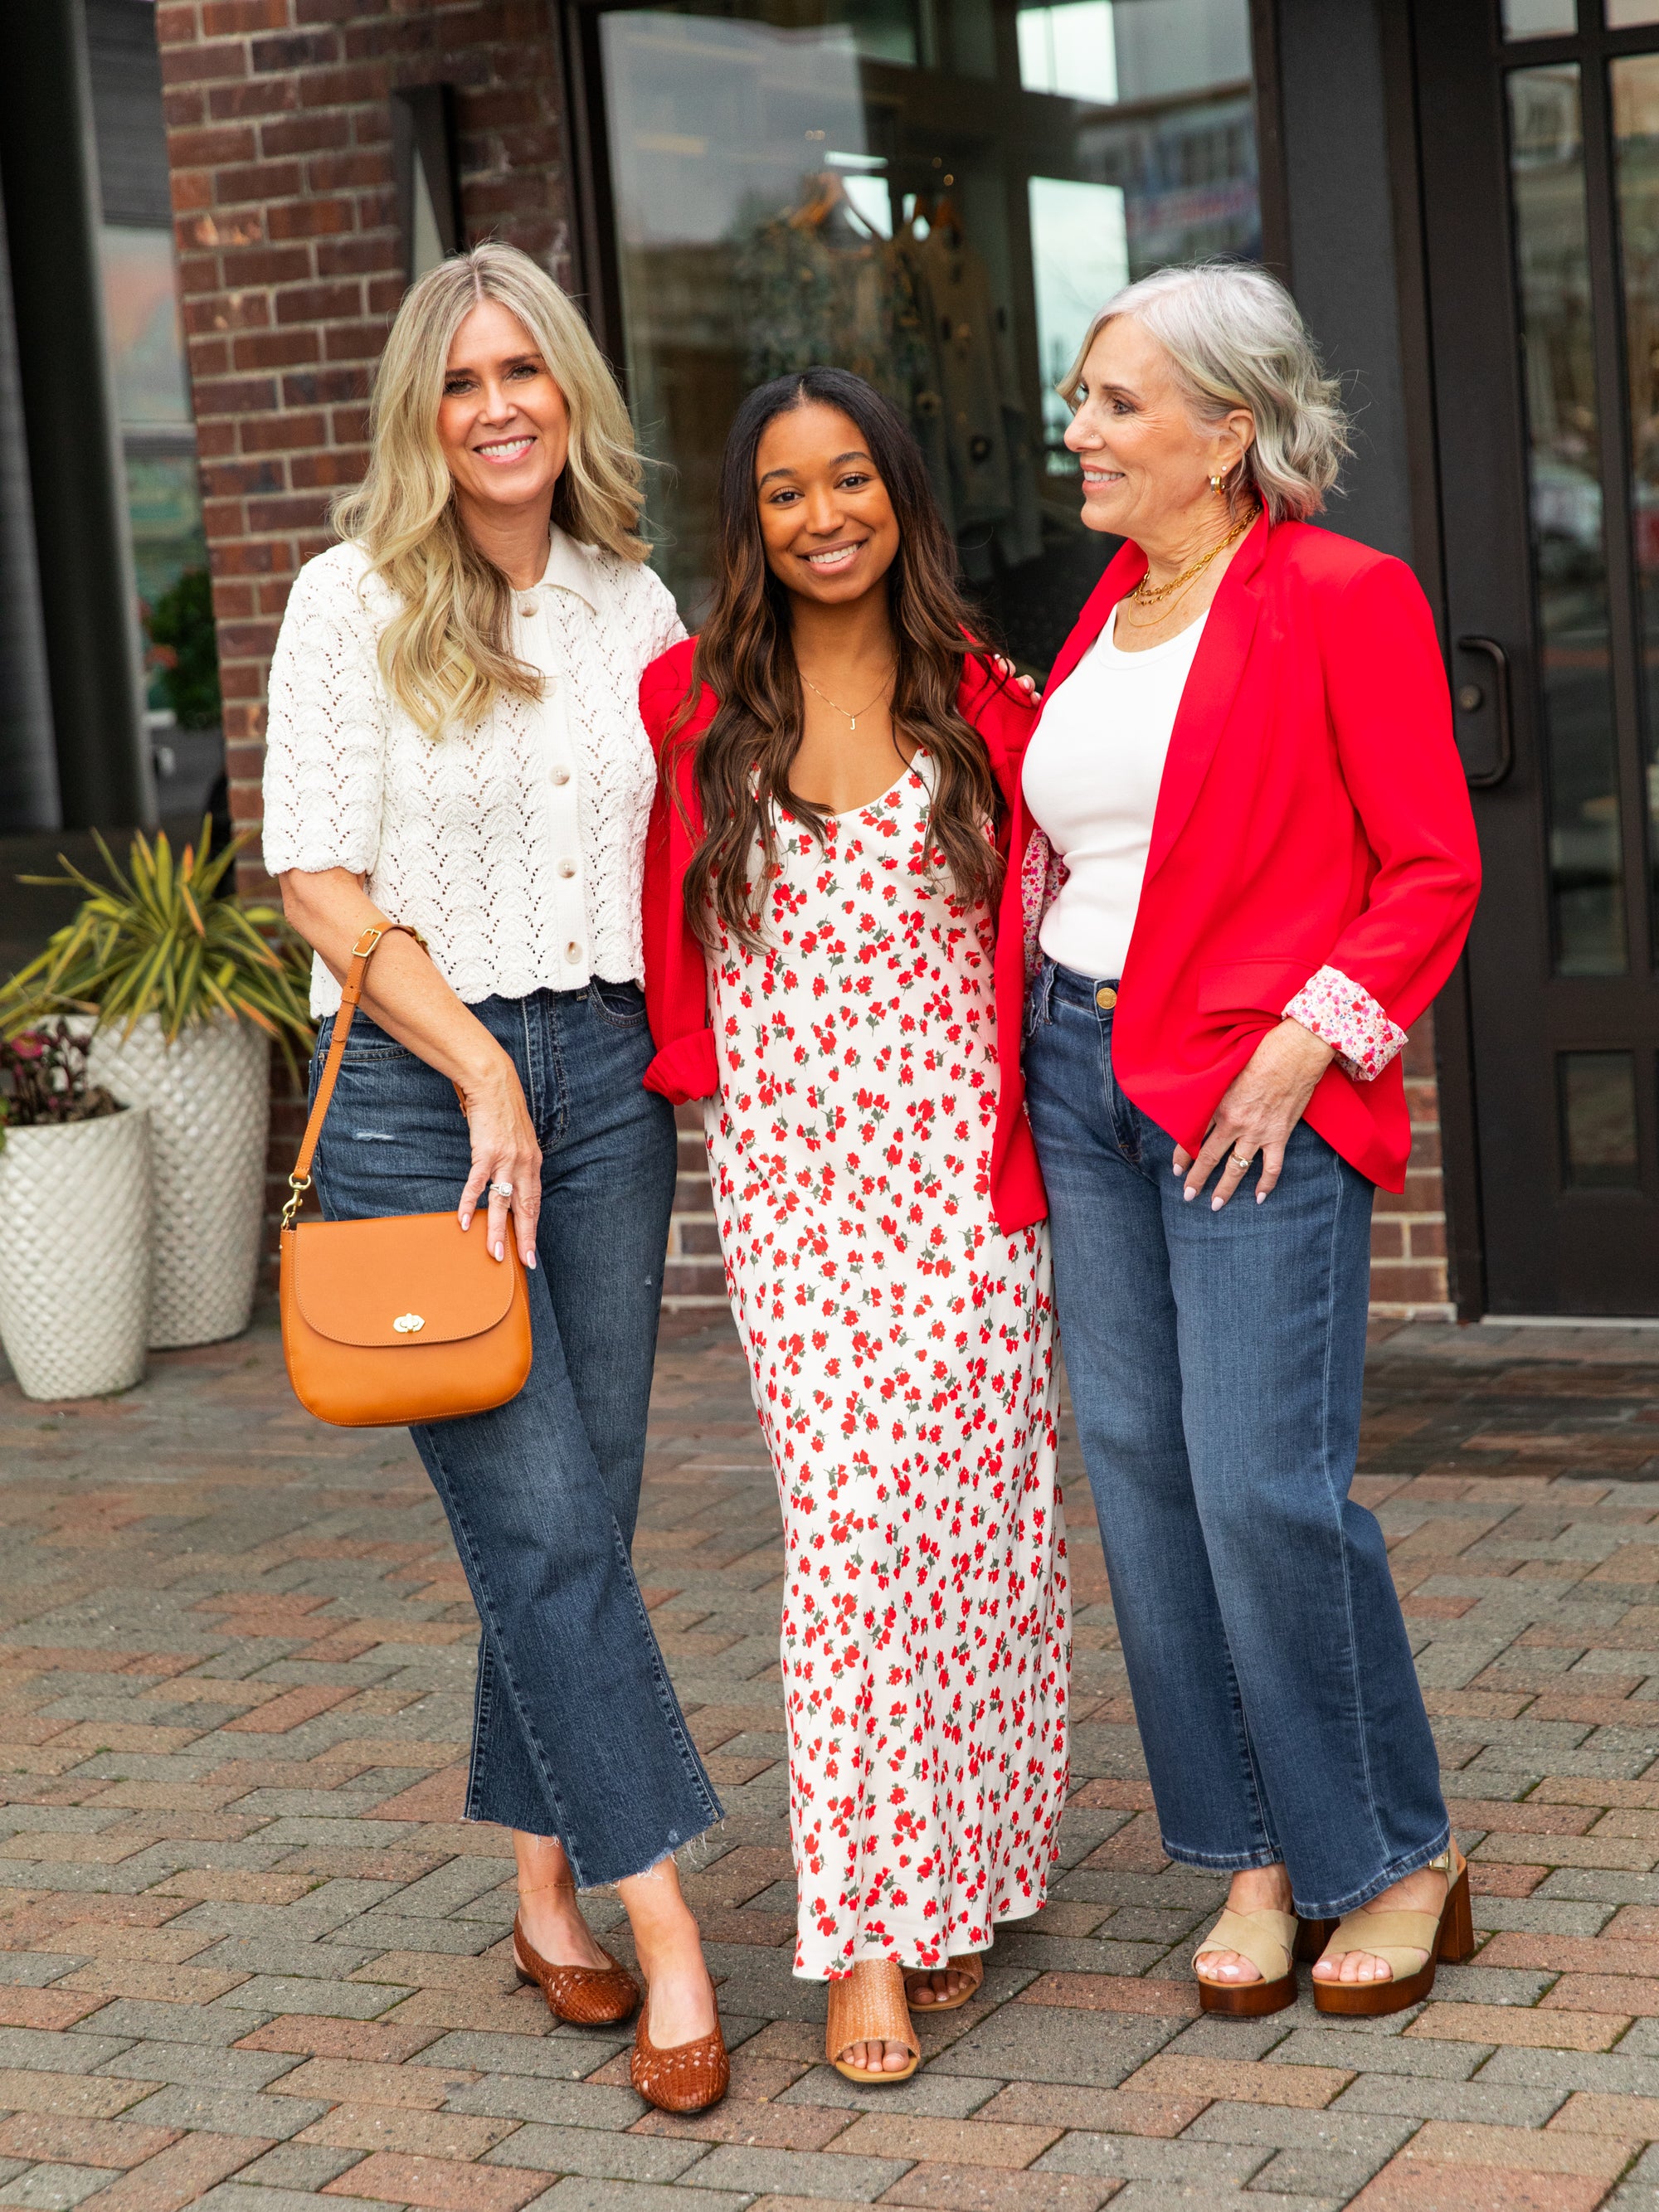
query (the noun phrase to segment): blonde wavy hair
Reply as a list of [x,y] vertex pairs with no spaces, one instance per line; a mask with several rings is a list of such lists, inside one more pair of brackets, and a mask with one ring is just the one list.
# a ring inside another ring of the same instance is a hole
[[572,301],[527,254],[507,244],[489,242],[447,259],[412,286],[399,307],[376,373],[370,404],[371,459],[363,481],[335,501],[332,519],[339,535],[360,544],[399,604],[379,640],[380,670],[391,694],[427,738],[477,722],[500,695],[539,697],[541,678],[509,650],[512,589],[505,574],[475,546],[462,523],[436,428],[447,357],[457,331],[473,308],[487,300],[499,302],[521,322],[563,393],[570,423],[568,457],[554,493],[552,521],[576,541],[598,544],[628,562],[643,562],[651,548],[636,532],[643,504],[642,471],[627,411],[612,374]]
[[1201,424],[1217,424],[1237,409],[1252,416],[1255,434],[1228,490],[1235,508],[1252,492],[1274,523],[1319,513],[1351,447],[1337,380],[1326,374],[1296,304],[1285,287],[1259,266],[1210,263],[1160,270],[1121,289],[1096,315],[1069,371],[1056,390],[1075,406],[1089,351],[1103,325],[1119,316],[1133,317],[1163,345],[1194,417]]

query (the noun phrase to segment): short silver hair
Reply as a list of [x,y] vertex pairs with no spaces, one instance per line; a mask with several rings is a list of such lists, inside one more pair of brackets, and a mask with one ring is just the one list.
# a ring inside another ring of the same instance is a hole
[[1304,518],[1320,511],[1351,447],[1338,381],[1327,374],[1289,290],[1264,270],[1241,264],[1211,263],[1160,270],[1119,290],[1096,316],[1059,392],[1074,404],[1088,352],[1103,326],[1120,316],[1133,317],[1164,348],[1197,420],[1209,425],[1241,409],[1250,415],[1255,429],[1236,489],[1249,484],[1273,521]]

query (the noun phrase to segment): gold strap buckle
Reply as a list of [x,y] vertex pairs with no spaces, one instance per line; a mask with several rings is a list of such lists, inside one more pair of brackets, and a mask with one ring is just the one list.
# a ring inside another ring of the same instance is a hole
[[284,1231],[292,1230],[303,1201],[304,1194],[312,1188],[312,1179],[308,1176],[301,1176],[291,1174],[289,1179],[291,1194],[283,1209],[281,1228]]

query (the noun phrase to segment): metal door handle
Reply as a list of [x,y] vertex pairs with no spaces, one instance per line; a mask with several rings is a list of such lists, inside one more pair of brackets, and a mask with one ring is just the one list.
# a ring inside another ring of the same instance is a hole
[[1470,788],[1488,789],[1502,784],[1515,765],[1509,662],[1504,648],[1493,638],[1469,634],[1456,640],[1456,651],[1487,656],[1492,665],[1498,742],[1497,760],[1491,768],[1478,771],[1466,769],[1466,781]]

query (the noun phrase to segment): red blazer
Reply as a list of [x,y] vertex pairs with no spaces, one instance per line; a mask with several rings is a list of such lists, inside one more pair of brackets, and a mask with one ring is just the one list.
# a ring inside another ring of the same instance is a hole
[[[702,831],[694,773],[694,746],[677,740],[700,737],[713,720],[717,702],[706,685],[695,710],[676,738],[677,805],[659,781],[647,836],[642,904],[646,998],[656,1054],[643,1079],[646,1085],[677,1103],[715,1094],[720,1083],[716,1041],[708,1019],[705,952],[685,919],[683,894],[685,871]],[[1043,1218],[1048,1207],[1024,1109],[1019,1058],[1024,989],[1019,904],[1015,885],[1012,943],[998,942],[994,1000],[999,1047],[1000,1086],[990,1168],[990,1200],[1000,1229],[1008,1235]],[[1018,807],[1020,764],[1037,712],[1017,689],[1008,688],[978,660],[969,660],[957,704],[983,738],[1006,806],[999,848],[1007,855],[1009,819]],[[646,670],[639,690],[641,716],[660,761],[665,738],[690,688],[695,639],[671,647]]]
[[[1224,1091],[1303,984],[1328,964],[1365,988],[1402,1029],[1428,1007],[1459,957],[1477,902],[1480,864],[1467,787],[1452,737],[1448,685],[1432,618],[1420,587],[1404,563],[1315,526],[1261,520],[1241,544],[1215,597],[1176,716],[1155,812],[1147,868],[1114,1018],[1113,1069],[1127,1096],[1195,1154]],[[1388,1190],[1402,1189],[1412,1139],[1399,1057],[1370,1082],[1357,1082],[1334,1060],[1315,1091],[1305,1119],[1346,1160]],[[1146,556],[1126,543],[1091,595],[1049,678],[1049,696],[1101,633],[1112,607],[1146,573]],[[1018,918],[1018,872],[1012,868],[1000,922],[1000,963]],[[1012,824],[1013,850],[1023,855],[1035,825],[1019,801]]]

